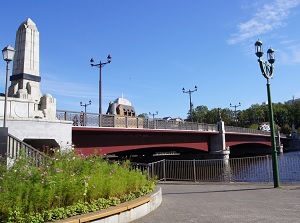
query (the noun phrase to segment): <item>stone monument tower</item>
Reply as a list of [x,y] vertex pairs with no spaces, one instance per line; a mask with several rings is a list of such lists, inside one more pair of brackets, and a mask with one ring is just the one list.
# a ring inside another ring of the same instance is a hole
[[29,18],[20,25],[17,31],[15,45],[15,55],[13,63],[13,67],[12,76],[10,77],[11,85],[9,89],[8,97],[12,97],[21,99],[21,101],[27,101],[29,108],[28,113],[24,112],[25,105],[15,104],[14,108],[14,112],[10,113],[12,117],[16,116],[21,118],[24,117],[39,118],[55,120],[56,112],[56,100],[49,94],[42,96],[40,85],[41,78],[39,72],[39,33],[35,23]]
[[19,26],[16,36],[15,47],[15,51],[16,51],[14,59],[12,75],[9,79],[12,83],[9,89],[9,96],[18,98],[29,99],[33,101],[39,101],[42,96],[39,86],[39,82],[42,80],[39,74],[39,33],[35,24],[29,17],[28,19]]
[[[15,44],[15,54],[13,64],[12,74],[10,77],[11,84],[8,91],[7,106],[7,121],[8,133],[19,139],[24,141],[37,148],[36,146],[45,145],[55,147],[59,146],[64,147],[71,145],[72,139],[72,122],[57,120],[56,115],[56,99],[49,94],[42,95],[40,88],[40,84],[41,80],[39,68],[39,33],[35,23],[29,18],[21,24],[17,30]],[[4,112],[4,97],[3,94],[0,98],[0,123]]]

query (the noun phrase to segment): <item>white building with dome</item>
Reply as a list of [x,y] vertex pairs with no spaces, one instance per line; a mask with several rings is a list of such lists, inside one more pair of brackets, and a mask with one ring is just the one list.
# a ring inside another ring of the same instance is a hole
[[122,94],[122,97],[115,99],[116,100],[112,103],[111,101],[109,104],[106,114],[110,115],[116,115],[125,116],[136,117],[136,113],[134,108],[129,100],[124,98]]

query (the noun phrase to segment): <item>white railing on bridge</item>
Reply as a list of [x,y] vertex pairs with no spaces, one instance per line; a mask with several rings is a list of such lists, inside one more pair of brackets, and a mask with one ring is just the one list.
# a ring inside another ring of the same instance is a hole
[[[183,130],[205,131],[214,132],[218,132],[218,128],[217,124],[209,124],[193,122],[171,120],[135,117],[124,116],[114,115],[100,115],[97,113],[88,113],[71,111],[57,110],[56,116],[58,120],[72,121],[74,126],[100,127],[130,128],[153,129],[160,129]],[[245,128],[230,126],[225,126],[225,132],[230,132],[251,134],[270,135],[270,132],[253,129]]]
[[113,115],[100,115],[96,113],[87,113],[79,112],[67,111],[57,110],[57,119],[61,120],[72,121],[74,126],[100,127],[130,128],[153,129],[160,129],[183,130],[208,131],[213,132],[218,132],[218,128],[216,124],[210,124],[191,122],[171,120],[157,119],[146,118],[125,116]]
[[256,129],[245,128],[239,127],[229,126],[225,126],[225,132],[230,132],[241,133],[258,134],[270,135],[270,132],[266,131],[264,131]]

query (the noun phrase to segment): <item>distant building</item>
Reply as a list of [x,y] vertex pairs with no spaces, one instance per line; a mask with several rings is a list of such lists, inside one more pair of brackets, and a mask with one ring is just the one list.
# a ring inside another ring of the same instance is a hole
[[111,115],[129,116],[134,117],[136,116],[136,113],[134,108],[131,104],[131,102],[123,97],[123,94],[121,98],[117,98],[113,103],[111,101],[109,104],[106,114]]
[[183,119],[182,119],[178,117],[178,118],[165,117],[162,119],[166,120],[179,121],[183,121]]
[[293,104],[297,101],[300,101],[300,98],[296,99],[295,100],[295,96],[294,95],[292,100],[288,100],[287,102],[291,104]]

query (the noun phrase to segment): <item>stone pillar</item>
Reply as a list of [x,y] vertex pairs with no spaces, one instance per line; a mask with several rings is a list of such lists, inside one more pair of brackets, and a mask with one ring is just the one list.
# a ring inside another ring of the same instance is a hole
[[277,131],[276,144],[276,149],[278,153],[283,153],[283,145],[281,143],[280,135],[280,131]]
[[15,49],[16,50],[14,58],[13,65],[12,76],[10,77],[11,85],[9,88],[8,96],[17,98],[26,99],[34,102],[39,104],[42,96],[40,89],[40,84],[41,78],[39,72],[39,33],[35,23],[29,18],[20,25],[16,34]]
[[210,143],[209,154],[211,158],[228,160],[229,158],[230,151],[229,148],[226,148],[225,133],[225,126],[223,121],[221,119],[217,124],[218,126],[219,134],[210,136]]
[[210,142],[209,157],[212,159],[219,159],[223,160],[222,173],[222,178],[224,182],[231,182],[231,169],[229,160],[229,156],[230,152],[229,147],[226,148],[225,131],[225,127],[224,123],[221,119],[217,124],[218,126],[219,134],[217,135],[212,135],[210,138]]

